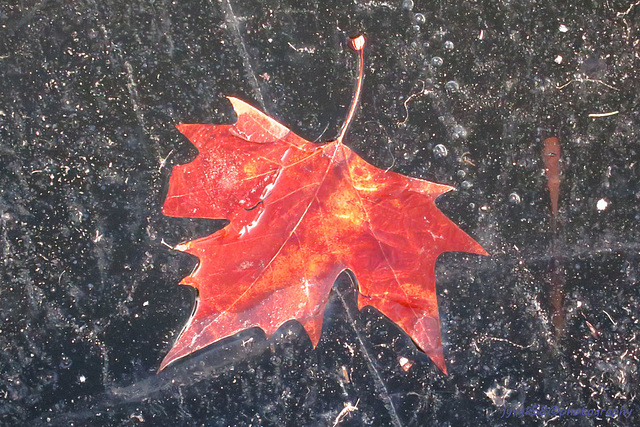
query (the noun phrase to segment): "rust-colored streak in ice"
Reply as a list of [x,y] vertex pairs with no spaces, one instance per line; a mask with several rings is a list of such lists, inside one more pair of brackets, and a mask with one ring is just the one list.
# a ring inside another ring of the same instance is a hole
[[[487,252],[436,208],[434,199],[453,188],[379,169],[369,164],[342,143],[346,127],[335,141],[317,145],[301,138],[265,114],[237,98],[229,98],[237,115],[234,125],[181,125],[177,128],[198,148],[199,154],[193,162],[174,167],[163,211],[168,216],[202,218],[227,218],[230,222],[225,228],[209,236],[179,245],[176,249],[198,256],[200,265],[181,282],[198,289],[198,301],[192,317],[161,365],[160,370],[172,362],[214,342],[248,328],[259,327],[269,336],[287,320],[296,319],[303,325],[315,346],[320,338],[323,315],[331,287],[340,273],[348,268],[356,276],[359,288],[358,305],[375,307],[405,330],[442,371],[446,371],[442,347],[435,287],[435,260],[445,251]],[[353,42],[353,47],[361,53],[364,43]],[[348,124],[353,116],[356,96],[349,114]],[[356,92],[361,90],[361,77]]]
[[550,297],[552,308],[551,316],[554,327],[555,334],[557,338],[561,337],[564,333],[566,326],[566,318],[564,308],[564,285],[566,281],[563,268],[561,257],[558,252],[559,233],[558,216],[558,206],[560,193],[561,173],[560,157],[561,155],[560,143],[558,137],[548,137],[543,142],[543,149],[542,153],[545,166],[545,171],[551,204],[551,228],[552,234],[551,246],[549,251],[551,255],[549,269],[550,293]]
[[551,201],[552,214],[555,218],[558,213],[558,205],[560,186],[560,174],[561,170],[560,163],[560,155],[561,155],[559,139],[556,137],[548,137],[543,142],[543,157],[545,168],[545,174],[547,178],[547,183]]

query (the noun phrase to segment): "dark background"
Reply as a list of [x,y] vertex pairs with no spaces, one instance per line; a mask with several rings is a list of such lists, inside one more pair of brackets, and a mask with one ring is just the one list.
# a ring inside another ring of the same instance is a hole
[[[0,349],[0,425],[108,425],[333,425],[346,404],[357,406],[338,425],[442,426],[523,424],[600,425],[606,420],[592,416],[500,418],[504,410],[536,405],[633,409],[632,416],[607,419],[612,425],[640,424],[638,395],[640,345],[638,267],[640,257],[639,110],[640,6],[629,1],[577,1],[570,5],[533,1],[289,1],[61,1],[5,1],[0,8]],[[246,331],[156,374],[159,364],[190,315],[195,293],[176,284],[195,267],[196,260],[166,247],[213,232],[224,223],[163,217],[161,210],[172,165],[188,162],[197,152],[173,126],[180,123],[231,123],[235,117],[224,95],[235,95],[256,105],[310,141],[336,138],[351,98],[357,58],[347,47],[348,37],[361,33],[367,36],[365,85],[361,105],[345,142],[369,162],[400,173],[456,186],[460,190],[439,198],[439,207],[492,254],[491,258],[447,253],[437,261],[437,285],[449,376],[441,374],[401,331],[373,309],[356,310],[354,285],[344,275],[335,286],[325,316],[323,335],[315,351],[299,323],[289,322],[268,342],[259,330]],[[542,155],[543,138],[560,137],[563,167],[557,232],[553,232]],[[553,323],[554,289],[564,294],[565,334],[557,334]],[[615,115],[592,119],[588,114],[614,111]],[[401,364],[402,356],[411,364],[406,373]]]

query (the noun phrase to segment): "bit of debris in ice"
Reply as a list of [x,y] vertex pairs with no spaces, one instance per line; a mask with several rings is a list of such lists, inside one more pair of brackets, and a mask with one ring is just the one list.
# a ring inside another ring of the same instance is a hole
[[399,357],[398,360],[400,365],[402,369],[406,372],[412,367],[413,363],[412,361],[405,357]]
[[358,399],[355,405],[353,405],[349,402],[345,403],[343,408],[334,421],[333,426],[334,427],[335,427],[348,415],[352,412],[358,410],[358,406],[360,399]]
[[603,199],[598,200],[596,204],[596,207],[598,211],[603,211],[607,209],[609,204],[609,203],[606,199],[602,198]]

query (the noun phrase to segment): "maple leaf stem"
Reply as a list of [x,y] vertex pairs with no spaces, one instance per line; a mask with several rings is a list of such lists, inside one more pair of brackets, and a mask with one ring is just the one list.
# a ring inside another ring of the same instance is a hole
[[365,41],[365,37],[361,35],[350,40],[350,46],[359,54],[358,59],[359,71],[356,89],[347,118],[336,141],[341,143],[352,120],[360,97],[362,87],[364,62],[363,52]]

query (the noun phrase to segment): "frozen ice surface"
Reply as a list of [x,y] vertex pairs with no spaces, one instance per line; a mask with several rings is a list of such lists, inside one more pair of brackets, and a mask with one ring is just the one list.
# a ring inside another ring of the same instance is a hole
[[[500,416],[507,410],[542,405],[594,409],[625,408],[634,412],[611,421],[616,425],[638,425],[639,288],[638,284],[640,196],[637,44],[640,10],[629,2],[411,2],[167,1],[102,1],[76,2],[5,2],[0,8],[0,273],[0,425],[123,425],[145,422],[163,425],[332,425],[338,420],[343,425],[511,425]],[[318,348],[314,351],[299,324],[290,321],[269,341],[257,330],[245,331],[157,374],[156,369],[192,311],[194,290],[176,284],[193,269],[195,260],[168,248],[221,228],[225,221],[196,221],[163,217],[161,210],[172,165],[191,161],[197,153],[173,126],[182,123],[229,123],[235,118],[225,95],[237,96],[256,105],[308,140],[328,141],[338,135],[351,95],[356,60],[345,44],[356,33],[368,35],[363,99],[345,143],[376,167],[459,187],[438,200],[439,207],[492,254],[490,258],[448,253],[437,261],[437,287],[449,376],[443,376],[401,331],[372,309],[357,312],[354,291],[343,279],[336,284]],[[561,140],[559,215],[551,217],[541,141],[553,135]],[[606,421],[595,416],[564,416],[557,425],[601,425]],[[551,418],[524,416],[515,423],[535,425]],[[435,145],[443,143],[449,155],[435,160]],[[456,91],[447,90],[447,82],[460,82]]]

